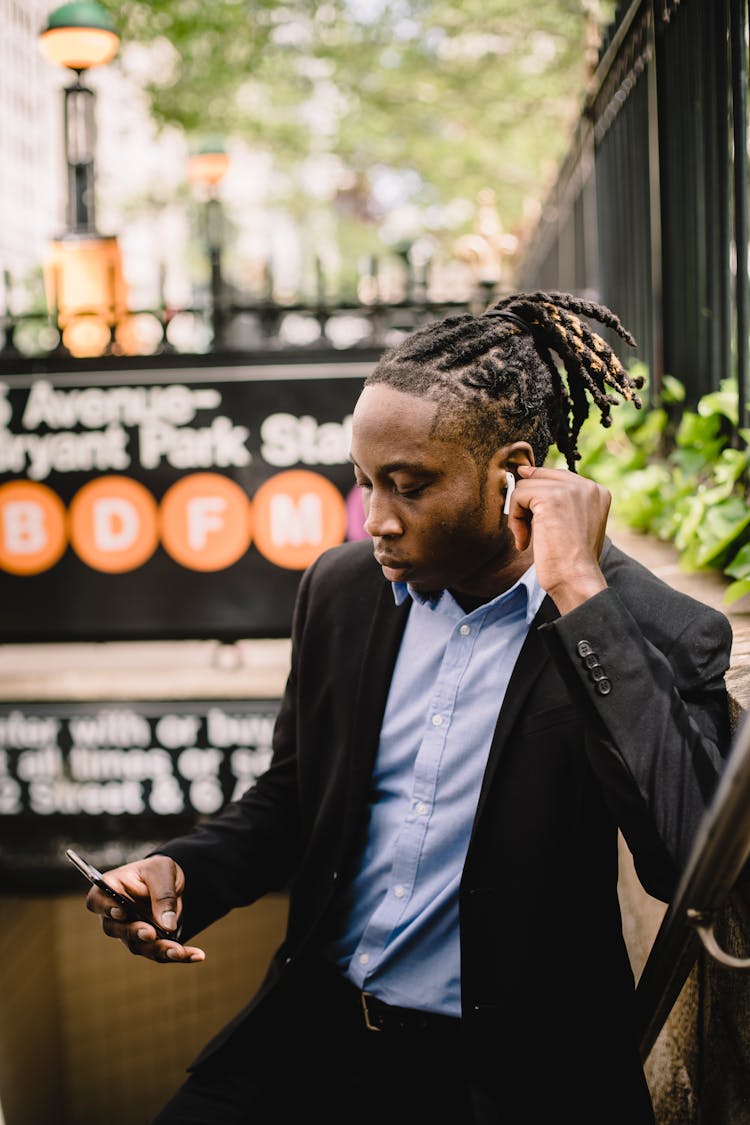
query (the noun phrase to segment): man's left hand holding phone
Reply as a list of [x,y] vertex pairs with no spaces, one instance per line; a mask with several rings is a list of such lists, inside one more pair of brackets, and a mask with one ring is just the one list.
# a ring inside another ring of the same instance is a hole
[[180,916],[185,879],[181,867],[167,856],[156,855],[121,866],[106,873],[106,877],[71,849],[67,849],[66,856],[91,883],[86,902],[87,909],[101,917],[104,933],[123,942],[131,952],[158,962],[175,963],[203,962],[205,955],[203,949],[180,944],[178,920]]

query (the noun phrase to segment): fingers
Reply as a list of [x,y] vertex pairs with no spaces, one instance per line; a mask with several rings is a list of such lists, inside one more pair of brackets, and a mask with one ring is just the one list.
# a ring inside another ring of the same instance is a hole
[[511,499],[508,526],[519,551],[525,550],[533,541],[533,556],[539,582],[555,602],[561,613],[566,612],[601,590],[606,584],[599,565],[611,499],[610,491],[592,480],[566,470],[521,465],[517,467],[518,483]]
[[178,963],[202,961],[205,957],[204,951],[158,935],[156,929],[146,920],[150,917],[164,930],[176,930],[182,908],[182,894],[185,882],[183,870],[170,857],[157,855],[125,865],[105,873],[105,880],[114,890],[133,902],[137,912],[145,917],[133,921],[126,909],[111,900],[102,890],[95,886],[89,891],[86,902],[87,909],[101,917],[103,931],[107,936],[120,940],[132,953],[156,961]]
[[205,960],[205,952],[199,948],[157,938],[154,928],[143,922],[123,923],[105,915],[102,921],[102,927],[106,935],[120,940],[130,953],[161,963],[195,963]]
[[184,875],[180,867],[171,858],[164,856],[152,856],[148,861],[147,883],[150,900],[150,912],[157,923],[167,930],[176,930],[181,909],[181,894],[184,889]]

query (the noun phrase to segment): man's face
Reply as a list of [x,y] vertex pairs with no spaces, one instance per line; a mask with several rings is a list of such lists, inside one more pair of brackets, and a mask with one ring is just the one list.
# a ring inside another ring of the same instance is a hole
[[493,575],[504,569],[514,551],[502,514],[503,493],[498,484],[504,475],[493,461],[483,473],[463,445],[430,436],[438,407],[434,402],[397,391],[387,385],[375,384],[364,390],[354,410],[351,452],[356,481],[362,488],[368,534],[372,537],[375,557],[389,581],[407,581],[422,592],[449,588],[467,594],[493,594]]

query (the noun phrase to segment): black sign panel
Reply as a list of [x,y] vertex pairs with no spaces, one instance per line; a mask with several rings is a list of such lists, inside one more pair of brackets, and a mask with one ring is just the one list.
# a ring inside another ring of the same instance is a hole
[[348,461],[351,413],[372,362],[342,357],[322,362],[95,371],[54,371],[0,375],[0,642],[88,640],[275,637],[288,635],[296,590],[302,570],[326,547],[363,535],[361,502]]
[[51,890],[78,886],[80,878],[64,857],[65,848],[73,847],[102,870],[138,857],[218,811],[228,801],[238,797],[268,765],[278,700],[212,700],[208,701],[130,702],[91,702],[0,705],[0,891]]

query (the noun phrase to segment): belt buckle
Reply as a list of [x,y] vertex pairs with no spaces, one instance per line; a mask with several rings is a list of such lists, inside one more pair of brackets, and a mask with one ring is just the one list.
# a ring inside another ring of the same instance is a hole
[[368,1006],[368,998],[374,995],[365,991],[361,991],[360,995],[364,1018],[365,1025],[368,1030],[376,1032],[382,1031],[382,1028],[377,1026],[371,1022]]

